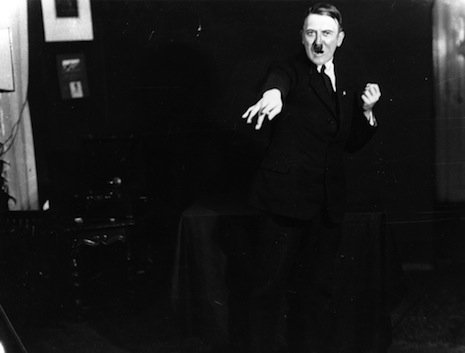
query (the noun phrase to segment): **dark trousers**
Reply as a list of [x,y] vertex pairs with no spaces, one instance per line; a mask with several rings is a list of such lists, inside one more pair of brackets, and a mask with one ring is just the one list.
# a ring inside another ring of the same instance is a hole
[[341,240],[341,225],[332,223],[320,213],[310,221],[303,221],[264,213],[261,218],[255,270],[255,280],[250,303],[250,343],[251,353],[272,353],[277,347],[277,333],[285,327],[288,351],[293,353],[330,352],[334,330],[335,312],[335,304],[333,296],[333,280],[336,254]]

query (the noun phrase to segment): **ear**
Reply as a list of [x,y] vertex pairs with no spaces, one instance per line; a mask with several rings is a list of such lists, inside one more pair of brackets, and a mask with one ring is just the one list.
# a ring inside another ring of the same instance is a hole
[[345,33],[344,31],[340,31],[338,34],[337,42],[337,46],[340,47],[342,44],[345,37]]

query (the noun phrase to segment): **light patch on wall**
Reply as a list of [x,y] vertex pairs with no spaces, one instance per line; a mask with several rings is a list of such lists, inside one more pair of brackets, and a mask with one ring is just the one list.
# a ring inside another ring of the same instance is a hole
[[11,37],[9,28],[0,29],[0,91],[5,91],[9,92],[14,91],[14,82],[13,65],[12,56]]
[[437,0],[433,8],[433,56],[435,77],[434,81],[435,101],[436,167],[437,197],[440,202],[465,202],[465,69],[465,1]]

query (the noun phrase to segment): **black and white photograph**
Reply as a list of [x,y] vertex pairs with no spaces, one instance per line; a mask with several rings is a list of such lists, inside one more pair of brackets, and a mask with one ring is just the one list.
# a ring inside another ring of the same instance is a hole
[[465,0],[0,0],[0,353],[465,353]]

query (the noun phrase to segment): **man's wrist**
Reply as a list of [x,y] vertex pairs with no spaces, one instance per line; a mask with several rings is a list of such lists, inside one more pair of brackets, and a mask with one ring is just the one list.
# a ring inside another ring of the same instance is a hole
[[365,110],[363,113],[367,120],[370,125],[370,126],[375,127],[377,126],[377,122],[372,110]]
[[279,95],[279,96],[281,95],[281,91],[277,88],[274,88],[266,90],[263,94],[263,96],[270,95]]

